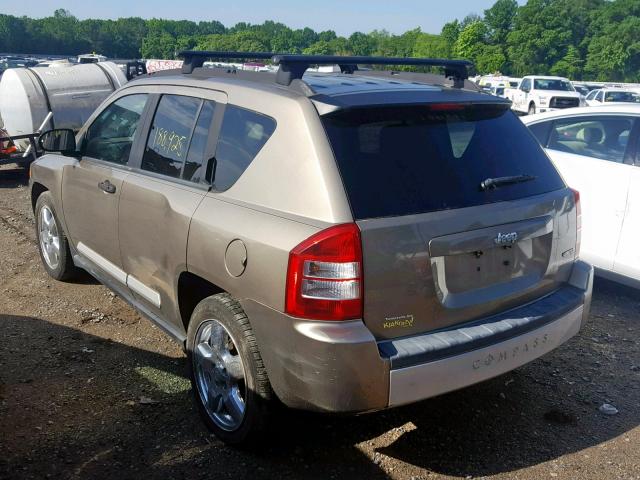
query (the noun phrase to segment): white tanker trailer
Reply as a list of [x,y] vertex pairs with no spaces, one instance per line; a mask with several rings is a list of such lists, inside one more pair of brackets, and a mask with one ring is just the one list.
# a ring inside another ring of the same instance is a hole
[[[126,76],[116,64],[111,62],[73,64],[67,67],[59,68],[38,67],[9,69],[5,71],[0,80],[0,127],[4,124],[4,130],[12,137],[26,136],[54,128],[70,128],[77,131],[107,96],[127,82]],[[19,156],[25,158],[33,156],[31,140],[27,137],[14,140]]]

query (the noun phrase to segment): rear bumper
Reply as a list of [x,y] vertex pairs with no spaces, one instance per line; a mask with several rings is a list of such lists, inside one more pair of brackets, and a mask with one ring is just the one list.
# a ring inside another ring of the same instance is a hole
[[504,373],[527,363],[551,351],[578,333],[589,313],[593,281],[593,267],[583,262],[576,262],[568,286],[549,296],[509,312],[464,326],[458,329],[426,334],[390,342],[377,342],[362,321],[332,323],[299,320],[252,301],[241,301],[251,321],[272,386],[282,402],[293,408],[330,412],[357,412],[383,409],[422,400],[476,383]]
[[439,360],[390,371],[389,407],[410,403],[468,386],[502,374],[521,366],[553,350],[579,332],[585,307],[581,306],[569,313],[538,329],[486,347]]

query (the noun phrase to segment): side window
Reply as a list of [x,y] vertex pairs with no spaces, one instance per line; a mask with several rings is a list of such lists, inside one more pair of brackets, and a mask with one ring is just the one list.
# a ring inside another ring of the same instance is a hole
[[157,107],[147,141],[146,147],[143,155],[141,169],[175,178],[180,178],[184,162],[186,158],[191,136],[200,106],[204,100],[192,97],[172,95],[163,95]]
[[227,105],[225,111],[215,156],[216,160],[213,173],[214,187],[217,191],[222,191],[231,187],[243,173],[273,133],[276,126],[275,120],[270,117],[255,112],[231,105]]
[[552,122],[541,122],[532,125],[528,125],[529,129],[534,135],[537,139],[541,145],[541,146],[546,147]]
[[128,162],[130,152],[142,113],[145,107],[148,96],[144,94],[136,94],[120,98],[103,110],[88,129],[83,141],[83,155],[108,162],[124,165]]
[[599,91],[597,94],[596,99],[597,101],[602,102],[603,100],[603,95],[604,95],[603,91]]
[[531,85],[531,81],[530,79],[526,79],[522,81],[521,90],[524,91],[530,91]]
[[597,90],[594,90],[590,92],[589,93],[586,97],[587,100],[593,100],[596,94],[597,94]]
[[206,150],[216,104],[212,101],[205,101],[200,112],[190,144],[182,177],[185,180],[197,183],[201,182],[205,177],[205,171],[209,158],[204,158],[207,154]]
[[620,163],[624,161],[624,156],[633,122],[632,118],[618,117],[592,116],[556,121],[551,130],[548,147],[550,149]]

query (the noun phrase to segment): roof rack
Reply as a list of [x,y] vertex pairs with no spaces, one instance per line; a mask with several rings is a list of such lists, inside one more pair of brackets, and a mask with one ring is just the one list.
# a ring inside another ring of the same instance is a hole
[[191,74],[195,68],[202,67],[206,59],[236,59],[240,60],[253,59],[268,59],[279,66],[275,82],[281,85],[288,86],[296,79],[301,80],[306,70],[313,65],[339,65],[342,73],[351,74],[358,70],[358,64],[371,65],[440,67],[445,69],[445,76],[452,79],[454,88],[463,88],[465,80],[469,78],[469,72],[473,67],[473,63],[465,60],[432,59],[428,58],[393,57],[345,56],[279,54],[259,52],[230,52],[208,51],[184,51],[178,54],[184,58],[182,73]]
[[469,77],[469,70],[474,66],[471,62],[464,60],[454,60],[400,57],[339,56],[313,55],[276,55],[271,59],[279,67],[276,82],[283,85],[290,85],[294,79],[301,79],[307,69],[312,65],[338,65],[343,73],[352,73],[358,69],[358,64],[375,65],[406,66],[426,66],[443,67],[445,71],[445,76],[454,79],[454,88],[463,88],[464,81]]
[[249,60],[267,59],[271,60],[277,54],[266,52],[232,52],[210,51],[181,51],[178,55],[184,58],[182,69],[182,74],[191,74],[195,68],[203,67],[205,61],[209,59],[226,59]]

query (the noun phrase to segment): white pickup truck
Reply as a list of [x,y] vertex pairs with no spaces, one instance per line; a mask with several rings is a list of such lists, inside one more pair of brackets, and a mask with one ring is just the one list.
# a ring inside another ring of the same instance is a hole
[[581,94],[575,90],[571,83],[568,79],[560,77],[542,76],[526,76],[521,81],[517,89],[508,96],[512,101],[512,109],[521,113],[532,114],[545,112],[574,107],[584,106],[584,100]]

